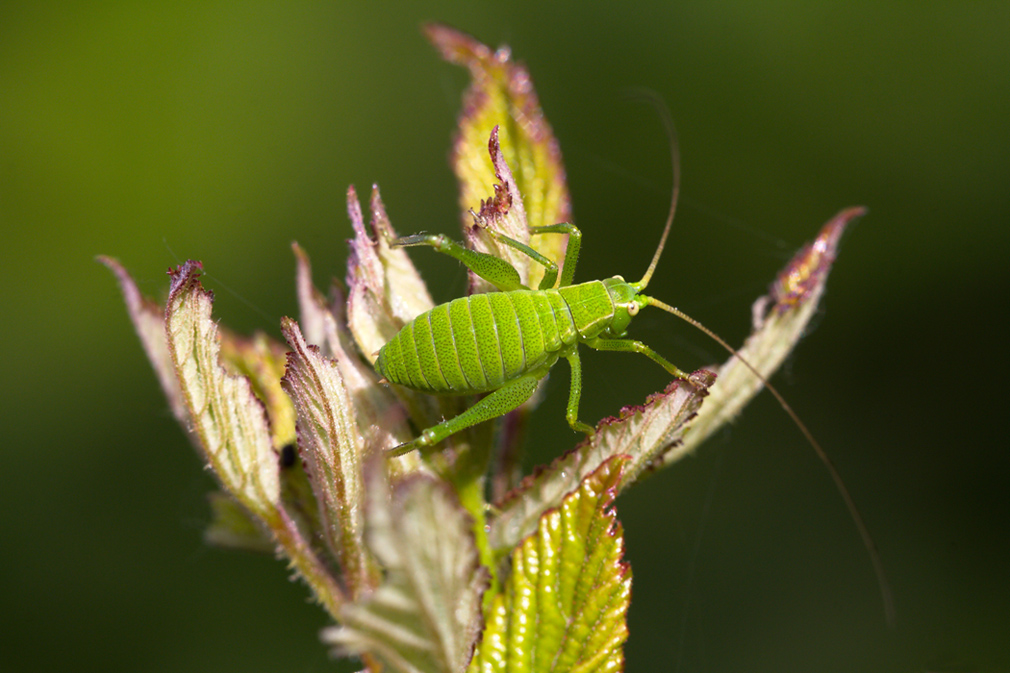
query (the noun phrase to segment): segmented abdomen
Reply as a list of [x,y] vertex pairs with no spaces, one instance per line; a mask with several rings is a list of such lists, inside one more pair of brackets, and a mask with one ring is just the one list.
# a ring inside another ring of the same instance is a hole
[[414,319],[380,350],[375,366],[379,374],[391,382],[424,392],[465,394],[491,391],[518,377],[554,363],[561,351],[576,343],[577,334],[570,310],[556,290],[535,291],[520,290],[473,295],[442,304]]

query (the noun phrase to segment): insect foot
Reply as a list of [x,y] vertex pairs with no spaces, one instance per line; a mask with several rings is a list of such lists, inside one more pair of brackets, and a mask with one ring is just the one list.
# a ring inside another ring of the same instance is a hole
[[702,369],[693,372],[689,375],[687,380],[696,387],[706,394],[711,385],[715,382],[717,377],[716,374],[708,370]]

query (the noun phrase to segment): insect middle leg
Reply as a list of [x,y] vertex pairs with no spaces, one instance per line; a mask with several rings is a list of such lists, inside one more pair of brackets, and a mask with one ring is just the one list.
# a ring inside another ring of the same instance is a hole
[[[561,281],[559,286],[563,287],[571,284],[574,277],[581,245],[581,231],[571,223],[557,223],[559,224],[537,226],[528,228],[530,235],[555,234],[568,234],[568,241],[561,274]],[[485,231],[495,239],[524,254],[545,267],[545,274],[538,288],[542,290],[554,287],[557,280],[559,271],[557,263],[549,259],[529,246],[502,234],[486,229]]]
[[453,434],[474,425],[506,414],[517,408],[531,397],[536,389],[539,379],[546,375],[546,371],[532,373],[507,383],[489,394],[460,414],[437,425],[422,431],[416,439],[397,446],[390,450],[390,455],[396,456],[404,454],[416,449],[434,445]]

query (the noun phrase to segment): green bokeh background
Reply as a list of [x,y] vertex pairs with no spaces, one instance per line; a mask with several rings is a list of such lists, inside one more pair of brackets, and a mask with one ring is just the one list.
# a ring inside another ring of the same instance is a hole
[[[493,45],[507,42],[529,67],[563,150],[584,250],[578,278],[641,274],[656,243],[669,198],[668,146],[653,111],[627,98],[628,87],[651,87],[668,102],[681,132],[684,198],[674,234],[651,290],[736,342],[747,332],[749,305],[791,253],[840,207],[865,203],[871,211],[846,237],[818,326],[776,381],[834,457],[876,537],[897,598],[898,625],[886,629],[869,562],[826,473],[774,402],[760,398],[731,430],[617,501],[635,577],[626,659],[632,671],[1010,671],[1010,466],[1003,413],[1008,413],[1006,335],[1010,196],[1010,6],[1006,3],[545,3],[508,3],[96,3],[5,2],[0,7],[0,188],[4,467],[0,496],[0,667],[5,671],[336,671],[316,638],[326,619],[275,560],[206,548],[201,540],[210,480],[172,421],[108,272],[92,260],[99,252],[120,258],[152,296],[164,291],[167,267],[190,257],[204,261],[221,320],[239,331],[276,330],[279,316],[294,314],[292,239],[311,253],[319,282],[343,273],[349,227],[343,204],[346,185],[380,183],[393,224],[402,232],[456,230],[456,188],[445,159],[466,73],[440,61],[417,29],[422,20],[444,20]],[[665,374],[642,357],[586,354],[583,418],[597,420],[665,385]],[[645,312],[632,331],[685,368],[723,359],[716,347],[668,315]],[[534,452],[545,461],[575,442],[562,417],[568,376],[561,372],[534,421]],[[460,293],[464,278],[456,263],[416,254],[438,300]]]

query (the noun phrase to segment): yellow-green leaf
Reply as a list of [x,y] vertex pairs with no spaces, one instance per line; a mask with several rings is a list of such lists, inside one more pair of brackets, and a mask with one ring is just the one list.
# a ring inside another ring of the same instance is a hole
[[494,598],[488,612],[484,635],[469,669],[473,673],[524,673],[559,671],[584,673],[623,670],[623,644],[628,636],[626,616],[630,598],[631,569],[623,559],[623,533],[612,506],[627,458],[616,455],[579,483],[579,488],[565,497],[559,507],[543,514],[534,533],[523,540],[511,555],[512,568],[502,592]]

